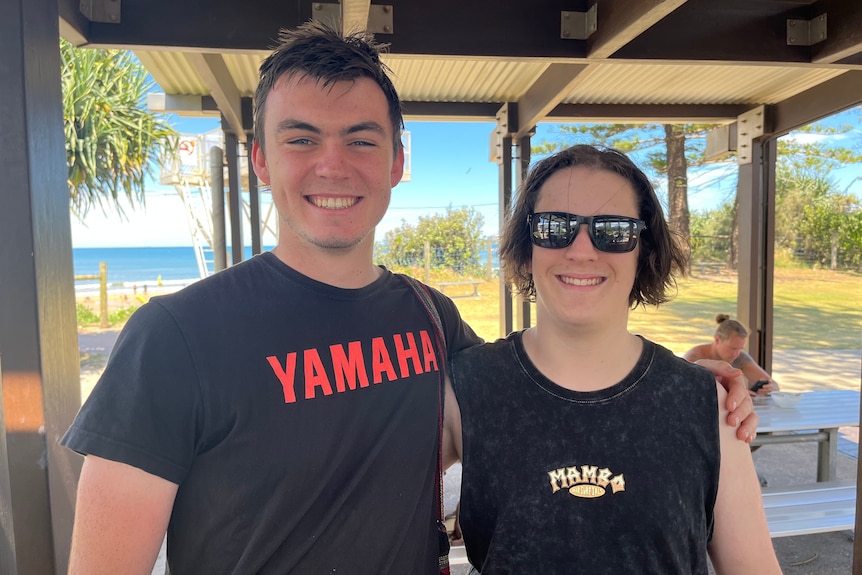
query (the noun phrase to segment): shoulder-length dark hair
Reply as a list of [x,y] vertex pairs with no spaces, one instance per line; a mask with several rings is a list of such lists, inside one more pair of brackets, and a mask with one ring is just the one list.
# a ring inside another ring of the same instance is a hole
[[688,249],[683,244],[680,237],[669,229],[659,201],[647,176],[624,154],[616,149],[584,145],[576,145],[545,158],[535,164],[517,194],[510,214],[503,227],[500,246],[500,260],[506,279],[514,285],[517,292],[531,298],[536,297],[532,275],[529,271],[533,247],[531,243],[527,221],[528,214],[533,213],[542,187],[549,177],[558,171],[566,168],[583,167],[609,171],[620,176],[629,182],[634,190],[638,207],[638,217],[646,222],[646,230],[639,235],[640,246],[635,281],[629,297],[629,305],[634,308],[640,305],[657,305],[667,302],[672,296],[667,293],[676,287],[675,276],[685,274],[688,262]]

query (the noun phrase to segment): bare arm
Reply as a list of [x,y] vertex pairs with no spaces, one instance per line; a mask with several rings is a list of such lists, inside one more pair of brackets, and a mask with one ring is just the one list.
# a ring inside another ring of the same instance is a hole
[[690,362],[694,363],[701,358],[700,350],[702,346],[695,346],[686,351],[683,358]]
[[462,440],[460,410],[451,382],[447,375],[445,382],[444,419],[442,444],[443,454],[443,468],[447,469],[453,464],[461,460],[462,450]]
[[779,386],[764,369],[761,368],[754,360],[746,363],[740,368],[749,382],[753,383],[760,380],[767,380],[770,382],[759,389],[757,393],[759,395],[768,395],[770,392],[779,390]]
[[86,456],[79,482],[71,551],[69,575],[112,575],[118,573],[133,575],[150,575],[167,528],[178,485],[125,464],[93,456]]
[[746,381],[740,370],[723,361],[702,359],[695,362],[696,364],[709,369],[727,392],[727,396],[724,402],[724,406],[728,412],[726,419],[727,424],[733,427],[740,426],[736,431],[737,438],[745,442],[751,442],[756,436],[756,430],[759,420],[753,409],[753,405]]
[[747,445],[734,440],[733,428],[725,423],[724,401],[726,393],[721,386],[717,386],[719,402],[719,431],[721,450],[721,458],[718,494],[714,510],[715,517],[713,537],[709,547],[710,556],[718,575],[744,573],[754,573],[766,575],[780,574],[781,570],[774,552],[764,512],[760,489],[750,451]]

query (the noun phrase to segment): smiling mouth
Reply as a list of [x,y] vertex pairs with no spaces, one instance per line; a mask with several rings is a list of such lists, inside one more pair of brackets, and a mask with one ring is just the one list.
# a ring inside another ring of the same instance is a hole
[[350,208],[358,202],[358,197],[327,197],[311,196],[307,199],[314,205],[320,208],[334,210],[338,210]]
[[578,286],[593,286],[598,285],[604,281],[604,278],[595,278],[583,279],[575,278],[564,276],[558,276],[562,282],[569,285]]

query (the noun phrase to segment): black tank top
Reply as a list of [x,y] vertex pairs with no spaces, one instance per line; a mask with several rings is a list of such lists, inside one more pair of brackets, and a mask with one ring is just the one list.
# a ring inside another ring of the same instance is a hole
[[671,574],[708,573],[706,548],[711,535],[719,469],[718,406],[713,376],[646,339],[639,362],[623,381],[598,392],[575,392],[556,385],[539,372],[525,353],[520,332],[507,338],[460,352],[452,362],[452,380],[461,409],[464,443],[461,512],[460,520],[469,559],[485,575],[508,573],[640,573]]

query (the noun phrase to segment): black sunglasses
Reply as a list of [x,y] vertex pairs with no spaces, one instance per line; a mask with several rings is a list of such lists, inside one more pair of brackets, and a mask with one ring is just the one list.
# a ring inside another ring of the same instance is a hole
[[636,247],[640,232],[646,229],[645,222],[635,218],[613,215],[582,216],[563,212],[538,212],[527,215],[531,241],[535,246],[552,249],[562,249],[572,244],[582,223],[587,224],[590,238],[594,247],[599,251],[611,253],[621,253],[630,252]]

